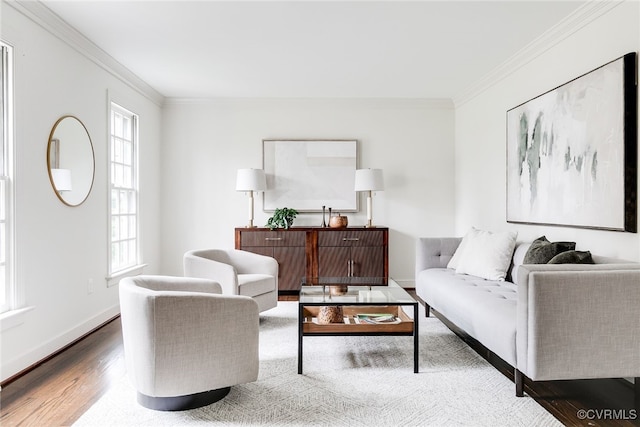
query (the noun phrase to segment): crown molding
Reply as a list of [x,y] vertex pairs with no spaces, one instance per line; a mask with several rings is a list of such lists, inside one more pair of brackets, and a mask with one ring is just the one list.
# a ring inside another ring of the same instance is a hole
[[528,44],[507,60],[469,87],[458,96],[453,97],[453,101],[456,108],[471,100],[519,69],[523,67],[590,23],[626,1],[624,0],[590,0]]
[[2,2],[12,7],[65,43],[106,71],[159,106],[164,104],[164,96],[112,57],[81,33],[67,23],[52,11],[39,1],[17,0]]
[[189,98],[167,97],[164,103],[164,107],[181,106],[204,106],[224,108],[270,108],[274,107],[285,108],[322,108],[326,107],[333,108],[344,108],[349,109],[353,108],[394,109],[428,109],[451,110],[455,107],[451,99],[441,98],[214,98]]

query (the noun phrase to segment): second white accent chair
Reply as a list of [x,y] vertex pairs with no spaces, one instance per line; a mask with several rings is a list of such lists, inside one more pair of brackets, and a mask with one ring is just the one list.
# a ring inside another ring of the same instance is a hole
[[203,278],[216,281],[220,284],[225,295],[240,295],[252,297],[258,304],[260,312],[276,307],[278,299],[278,263],[274,258],[246,251],[231,249],[204,249],[188,251],[184,255],[183,263],[185,277]]

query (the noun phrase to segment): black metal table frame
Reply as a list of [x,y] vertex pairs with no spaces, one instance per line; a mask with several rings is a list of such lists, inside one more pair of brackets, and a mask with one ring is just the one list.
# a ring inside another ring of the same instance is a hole
[[[298,374],[302,374],[303,368],[303,337],[306,336],[398,336],[414,336],[414,373],[419,373],[419,345],[418,322],[418,302],[368,302],[365,304],[355,304],[352,302],[334,302],[326,301],[324,302],[313,302],[307,303],[299,302],[298,325]],[[414,312],[412,333],[404,332],[346,332],[342,333],[338,332],[318,333],[319,332],[308,333],[304,333],[303,327],[304,323],[303,311],[305,306],[359,306],[399,306],[413,306]]]

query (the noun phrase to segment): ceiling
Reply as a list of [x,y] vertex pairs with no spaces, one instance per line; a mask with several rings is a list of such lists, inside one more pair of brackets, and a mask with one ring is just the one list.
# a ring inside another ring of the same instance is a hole
[[115,59],[166,97],[243,97],[454,98],[582,5],[580,1],[206,1],[120,1],[110,0],[74,1],[44,0],[45,5]]

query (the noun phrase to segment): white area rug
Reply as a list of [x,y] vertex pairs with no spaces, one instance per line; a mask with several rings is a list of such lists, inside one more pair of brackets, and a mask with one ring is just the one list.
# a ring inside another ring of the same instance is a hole
[[280,302],[278,307],[262,314],[260,325],[260,374],[257,382],[233,387],[225,399],[203,408],[179,412],[162,412],[145,409],[136,403],[135,391],[126,377],[114,386],[73,425],[80,426],[172,426],[195,425],[220,426],[248,425],[291,426],[560,426],[559,422],[528,396],[516,398],[514,384],[473,351],[435,317],[425,318],[421,306],[420,327],[420,373],[413,374],[413,337],[304,337],[304,375],[297,375],[297,302]]

